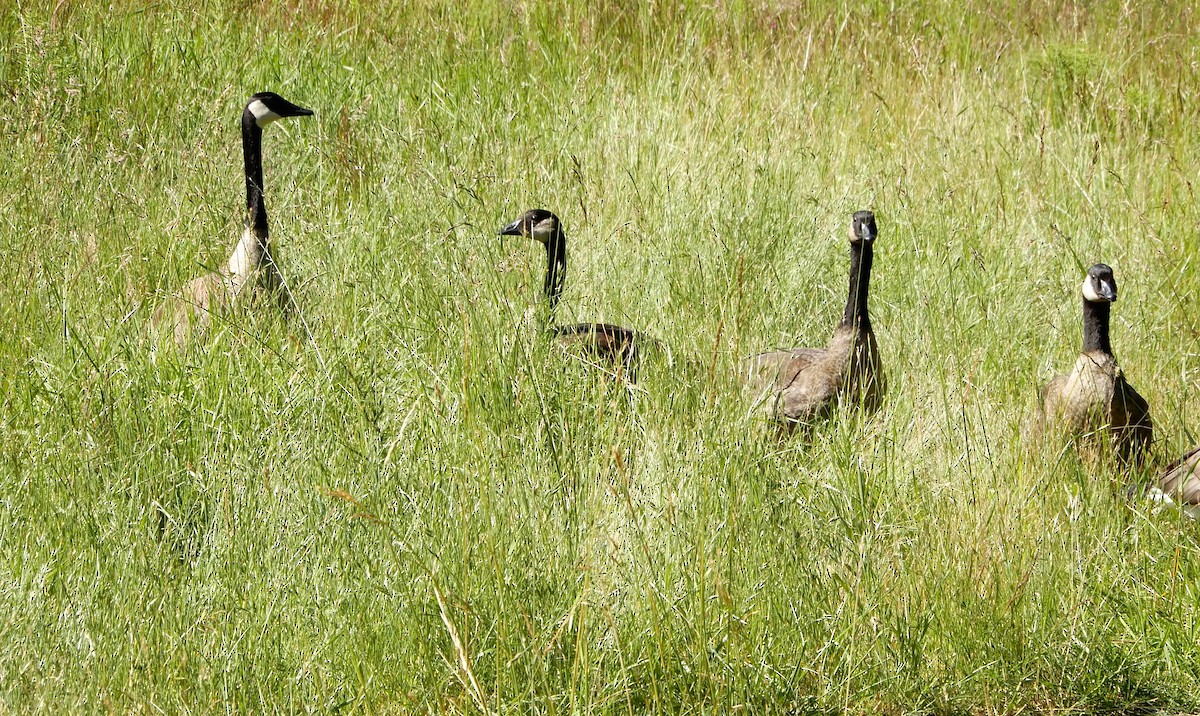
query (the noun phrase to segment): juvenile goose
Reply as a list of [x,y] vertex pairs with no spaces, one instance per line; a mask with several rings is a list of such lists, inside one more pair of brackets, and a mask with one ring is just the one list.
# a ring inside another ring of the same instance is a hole
[[746,361],[745,381],[758,397],[756,402],[789,430],[827,414],[840,400],[873,412],[881,402],[886,383],[876,339],[871,326],[868,308],[869,282],[873,256],[873,243],[877,235],[875,217],[871,211],[858,211],[853,216],[850,228],[850,262],[848,298],[843,315],[827,348],[798,348],[761,353]]
[[1070,374],[1056,376],[1041,391],[1042,413],[1040,418],[1044,426],[1058,425],[1074,436],[1092,436],[1106,432],[1118,457],[1125,463],[1140,463],[1152,440],[1152,424],[1147,403],[1126,380],[1112,352],[1109,331],[1111,304],[1117,300],[1117,287],[1112,268],[1105,264],[1097,264],[1090,267],[1082,285],[1083,309],[1083,348]]
[[549,302],[550,318],[550,329],[564,347],[573,347],[591,355],[620,363],[631,382],[635,382],[639,352],[643,346],[656,344],[655,340],[628,328],[604,323],[582,323],[566,325],[553,325],[553,315],[564,287],[566,268],[566,238],[558,217],[546,209],[531,209],[500,230],[498,235],[510,235],[532,238],[546,247],[547,265],[543,290]]
[[152,324],[157,328],[172,326],[176,343],[184,344],[192,331],[203,333],[210,323],[212,314],[227,309],[249,292],[264,290],[275,292],[286,312],[291,305],[291,297],[271,256],[268,222],[263,195],[261,136],[263,128],[272,122],[287,117],[312,116],[314,111],[297,106],[270,91],[252,95],[244,108],[241,121],[246,191],[246,214],[244,231],[226,265],[219,270],[189,281],[167,302],[160,305],[152,315]]

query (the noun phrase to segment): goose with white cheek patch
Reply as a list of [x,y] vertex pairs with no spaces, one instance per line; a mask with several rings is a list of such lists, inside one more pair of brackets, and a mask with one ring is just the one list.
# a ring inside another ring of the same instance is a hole
[[1064,430],[1073,437],[1106,437],[1110,447],[1121,461],[1128,464],[1141,464],[1153,438],[1153,429],[1147,402],[1127,381],[1112,351],[1109,331],[1111,306],[1117,300],[1117,286],[1112,268],[1105,264],[1095,264],[1089,268],[1081,289],[1083,309],[1083,348],[1071,373],[1054,377],[1041,392],[1043,430],[1053,426]]
[[189,281],[168,301],[159,306],[152,316],[152,325],[159,329],[170,327],[177,344],[185,344],[190,336],[203,334],[209,326],[213,314],[229,309],[245,296],[258,292],[274,292],[286,314],[292,305],[292,299],[271,256],[268,220],[264,202],[261,140],[263,128],[282,118],[312,116],[314,111],[296,105],[274,93],[264,92],[251,96],[243,110],[241,121],[246,197],[245,228],[226,265],[216,271]]
[[877,409],[885,392],[886,382],[876,338],[872,329],[868,308],[869,282],[873,259],[873,245],[878,233],[874,214],[869,211],[858,211],[853,216],[850,228],[850,263],[848,296],[843,316],[835,328],[832,338],[827,348],[799,348],[766,352],[750,358],[744,365],[743,380],[756,396],[756,405],[788,430],[826,416],[840,403],[870,411]]
[[644,347],[658,345],[656,340],[626,327],[602,323],[553,324],[553,313],[558,304],[564,288],[566,268],[566,237],[558,217],[546,209],[530,209],[500,230],[498,234],[531,238],[545,245],[547,262],[543,291],[549,303],[550,323],[548,330],[554,334],[561,345],[618,365],[631,383],[636,381],[637,364],[640,352]]

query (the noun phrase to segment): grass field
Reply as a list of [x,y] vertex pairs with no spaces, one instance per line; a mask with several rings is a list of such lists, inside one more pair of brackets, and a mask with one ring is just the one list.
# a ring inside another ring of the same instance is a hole
[[[1200,217],[1193,194],[1200,158],[1200,19],[1192,3],[733,2],[396,3],[321,2],[15,3],[0,13],[0,711],[16,712],[719,713],[1153,713],[1200,709],[1200,527],[1122,496],[1122,482],[1058,445],[1025,446],[1021,431],[1045,379],[1069,368],[1080,347],[1079,287],[1089,263],[1111,263],[1120,286],[1112,339],[1127,376],[1153,406],[1156,467],[1200,439]],[[748,408],[735,380],[739,358],[762,349],[826,343],[845,300],[848,217],[864,207],[879,217],[871,308],[890,382],[885,407],[868,419],[846,412],[805,441],[777,441]],[[267,205],[282,267],[303,311],[294,320],[248,309],[224,316],[206,339],[177,351],[148,338],[148,315],[174,288],[225,261],[241,230],[243,195],[238,117],[249,94],[271,89],[317,114],[272,125],[264,134]],[[521,321],[539,300],[545,253],[533,242],[495,234],[522,209],[554,208],[569,234],[570,266],[559,320],[605,320],[641,328],[670,347],[648,358],[632,391],[556,350]]]

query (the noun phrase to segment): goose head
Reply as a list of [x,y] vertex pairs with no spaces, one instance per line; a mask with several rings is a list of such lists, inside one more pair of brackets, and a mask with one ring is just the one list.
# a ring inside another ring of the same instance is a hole
[[528,237],[548,245],[550,241],[559,231],[559,218],[553,213],[544,209],[530,209],[515,220],[501,229],[498,235],[508,235]]
[[856,245],[865,244],[870,245],[875,239],[878,233],[874,215],[871,211],[862,210],[854,213],[850,228],[850,240],[851,244]]
[[255,125],[261,128],[277,120],[288,117],[313,116],[313,111],[294,104],[272,92],[260,92],[251,96],[244,111],[244,116],[253,121]]
[[1117,299],[1117,286],[1112,268],[1104,263],[1092,265],[1088,270],[1087,275],[1082,285],[1082,295],[1085,300],[1092,303],[1114,303]]

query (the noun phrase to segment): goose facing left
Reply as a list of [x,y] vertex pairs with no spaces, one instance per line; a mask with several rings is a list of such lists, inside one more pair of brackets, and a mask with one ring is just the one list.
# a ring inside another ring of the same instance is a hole
[[152,325],[160,329],[171,328],[176,343],[183,345],[193,333],[202,334],[211,322],[212,314],[226,310],[243,299],[246,295],[265,290],[275,292],[284,310],[291,306],[291,297],[271,256],[271,244],[264,195],[261,140],[263,128],[282,118],[312,116],[314,111],[296,105],[272,92],[261,92],[251,96],[244,107],[241,118],[241,125],[246,197],[245,223],[242,235],[225,265],[218,270],[189,281],[168,301],[160,305],[151,317]]
[[547,263],[543,291],[549,305],[550,329],[564,348],[573,347],[599,358],[619,363],[630,381],[635,383],[639,354],[643,346],[658,346],[657,341],[641,333],[625,327],[603,323],[581,323],[565,325],[553,325],[553,317],[564,287],[566,268],[566,237],[558,217],[552,212],[541,208],[529,210],[500,230],[498,234],[531,238],[546,246]]

